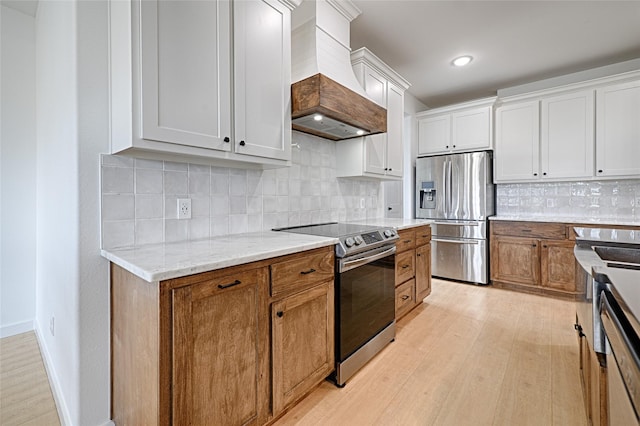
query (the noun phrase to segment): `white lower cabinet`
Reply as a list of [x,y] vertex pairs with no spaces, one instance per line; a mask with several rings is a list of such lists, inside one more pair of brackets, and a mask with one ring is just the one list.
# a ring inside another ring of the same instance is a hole
[[235,162],[271,167],[286,166],[290,157],[290,2],[275,0],[252,0],[240,1],[222,0],[200,1],[154,0],[113,0],[109,2],[110,34],[111,118],[111,152],[162,159],[167,158],[203,159],[213,163],[224,162],[231,165]]

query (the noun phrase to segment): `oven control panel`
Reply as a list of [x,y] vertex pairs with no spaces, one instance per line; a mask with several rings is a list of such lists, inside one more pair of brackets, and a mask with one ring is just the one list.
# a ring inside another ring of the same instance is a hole
[[390,228],[389,229],[379,230],[346,236],[340,238],[340,242],[336,249],[336,255],[340,258],[350,255],[379,247],[385,245],[394,243],[398,238],[397,232],[394,229]]

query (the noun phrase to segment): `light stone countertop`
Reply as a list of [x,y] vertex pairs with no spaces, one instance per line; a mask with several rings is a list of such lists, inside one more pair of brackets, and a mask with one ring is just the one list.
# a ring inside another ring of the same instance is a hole
[[336,244],[340,241],[335,238],[323,237],[282,232],[264,231],[262,232],[230,235],[198,240],[148,245],[134,248],[126,248],[106,250],[101,251],[102,256],[148,282],[155,282],[238,265]]
[[411,219],[389,218],[377,218],[375,219],[370,219],[354,221],[348,222],[351,223],[363,224],[367,225],[376,226],[393,227],[399,230],[431,224],[435,221],[426,219]]
[[538,216],[518,215],[516,216],[510,215],[489,216],[489,220],[494,221],[519,221],[542,222],[556,222],[572,224],[589,224],[606,226],[607,225],[638,226],[640,226],[640,222],[634,220],[629,218],[625,219],[605,218],[592,218],[560,216]]

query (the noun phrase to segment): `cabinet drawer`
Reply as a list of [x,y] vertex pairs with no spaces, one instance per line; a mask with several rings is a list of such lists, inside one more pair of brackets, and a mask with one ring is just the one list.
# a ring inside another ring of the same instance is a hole
[[270,265],[271,279],[271,296],[275,297],[293,293],[304,289],[314,284],[334,277],[334,251],[333,246],[329,247],[302,253],[286,257],[279,261]]
[[405,251],[396,255],[395,268],[395,280],[396,286],[405,281],[414,277],[415,275],[415,250],[408,250],[410,251]]
[[415,229],[415,239],[416,237],[415,246],[420,246],[429,243],[431,239],[431,227],[427,225],[428,226],[423,226],[416,228]]
[[511,222],[493,221],[491,225],[493,235],[502,235],[537,238],[556,239],[565,239],[566,235],[566,225],[562,223],[550,223],[528,222]]
[[395,305],[395,315],[397,319],[407,313],[415,304],[415,279],[410,280],[396,288]]
[[396,243],[397,252],[400,252],[406,250],[415,248],[416,234],[415,229],[407,229],[399,231],[398,232],[399,239]]

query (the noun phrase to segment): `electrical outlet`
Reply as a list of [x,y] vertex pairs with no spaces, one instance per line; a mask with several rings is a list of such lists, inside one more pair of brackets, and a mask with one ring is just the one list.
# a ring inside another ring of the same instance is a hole
[[365,208],[365,200],[366,199],[362,198],[360,200],[360,208]]
[[50,332],[52,336],[55,336],[55,317],[52,316],[50,319],[50,323],[49,326]]
[[178,199],[177,202],[177,215],[178,219],[191,219],[191,199]]

